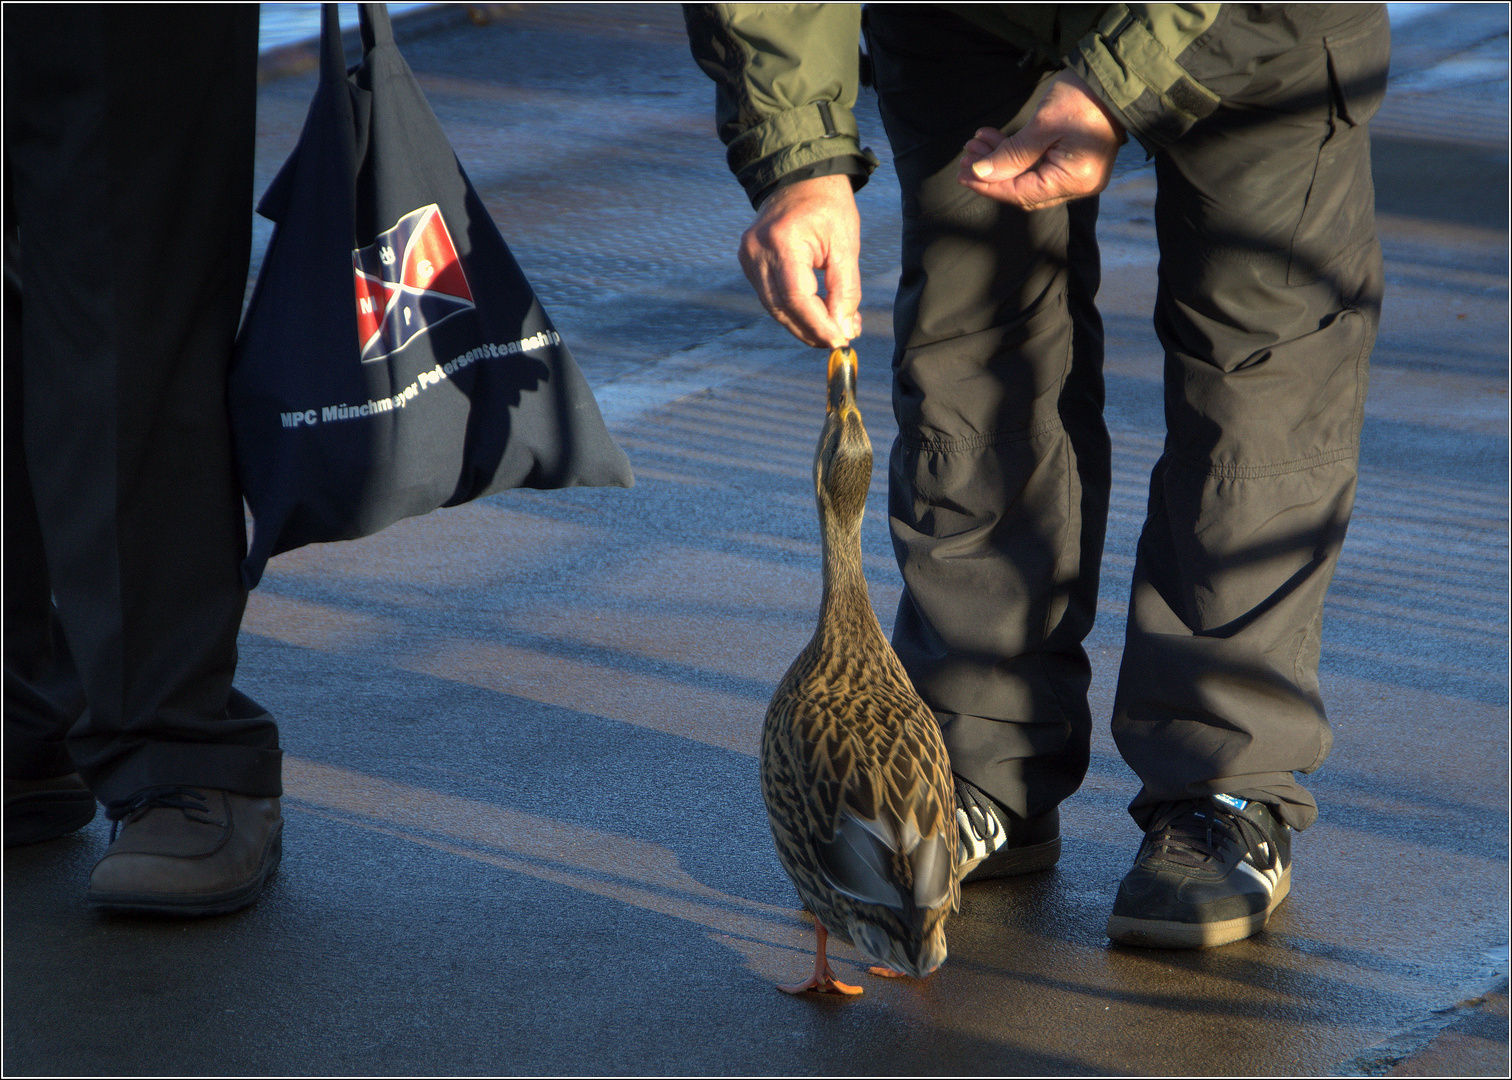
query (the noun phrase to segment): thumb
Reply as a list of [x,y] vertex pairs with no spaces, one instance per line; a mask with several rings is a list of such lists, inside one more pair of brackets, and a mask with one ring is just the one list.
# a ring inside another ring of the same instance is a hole
[[1040,137],[1037,126],[1032,123],[1014,135],[1005,139],[988,154],[971,164],[971,172],[977,179],[988,182],[1000,182],[1013,179],[1029,169],[1039,161],[1049,144]]

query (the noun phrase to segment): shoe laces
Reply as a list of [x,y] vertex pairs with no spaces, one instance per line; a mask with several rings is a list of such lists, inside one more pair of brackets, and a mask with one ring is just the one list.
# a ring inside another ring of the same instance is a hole
[[1155,856],[1180,865],[1202,867],[1211,862],[1222,860],[1230,845],[1239,845],[1245,848],[1252,862],[1263,867],[1271,862],[1261,854],[1265,849],[1266,839],[1261,828],[1248,818],[1209,799],[1199,799],[1164,804],[1158,811],[1140,853],[1139,859]]
[[978,842],[986,846],[989,850],[994,850],[1005,841],[1004,830],[997,814],[991,807],[986,796],[969,783],[957,777],[954,785],[957,808],[961,813],[957,815],[959,820],[962,815]]
[[164,785],[140,790],[126,799],[106,804],[106,816],[111,822],[111,842],[115,841],[120,824],[128,818],[136,819],[150,809],[161,808],[181,809],[187,813],[208,814],[208,799],[200,790],[177,785]]

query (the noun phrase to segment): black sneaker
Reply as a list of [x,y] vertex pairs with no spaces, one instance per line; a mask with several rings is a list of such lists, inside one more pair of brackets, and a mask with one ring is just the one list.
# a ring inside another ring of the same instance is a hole
[[1287,896],[1290,887],[1291,831],[1266,804],[1220,794],[1207,798],[1169,803],[1160,806],[1132,868],[1121,884],[1107,928],[1109,938],[1121,944],[1165,948],[1207,948],[1247,938],[1263,928],[1273,910]]
[[1016,816],[972,784],[956,775],[954,781],[959,842],[957,876],[963,883],[1025,874],[1054,867],[1061,852],[1058,811],[1054,809],[1036,818],[1026,819]]

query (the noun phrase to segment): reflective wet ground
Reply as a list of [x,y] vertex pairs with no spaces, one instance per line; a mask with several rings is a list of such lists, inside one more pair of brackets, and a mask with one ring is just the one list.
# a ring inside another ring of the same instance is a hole
[[[866,985],[860,1000],[790,999],[774,989],[810,964],[812,936],[772,850],[756,781],[757,736],[770,690],[811,632],[820,586],[809,464],[823,409],[823,359],[765,321],[732,257],[750,213],[712,132],[710,85],[691,63],[675,6],[495,6],[489,23],[428,17],[422,36],[399,38],[455,148],[590,380],[638,475],[634,491],[513,492],[395,526],[374,538],[280,555],[248,605],[240,683],[280,718],[286,755],[284,868],[255,908],[192,924],[97,918],[83,906],[83,884],[109,833],[101,820],[69,840],[6,852],[4,1069],[33,1074],[719,1073],[1309,1074],[1407,1069],[1460,1042],[1505,1054],[1506,1031],[1445,1010],[1499,985],[1507,962],[1507,89],[1464,61],[1507,55],[1504,7],[1427,14],[1397,38],[1394,90],[1376,126],[1379,204],[1390,286],[1367,407],[1358,508],[1327,608],[1322,673],[1337,745],[1310,785],[1323,808],[1319,824],[1297,841],[1293,895],[1256,939],[1186,955],[1111,948],[1102,933],[1113,891],[1140,839],[1123,808],[1137,786],[1100,721],[1088,783],[1063,809],[1065,856],[1054,872],[967,889],[945,968],[923,983],[874,980],[842,945],[840,977]],[[1104,293],[1115,483],[1099,623],[1092,636],[1094,715],[1108,716],[1147,473],[1162,445],[1161,358],[1148,321],[1154,295],[1153,174],[1130,155],[1103,201]],[[860,401],[875,445],[891,441],[889,293],[896,278],[896,188],[885,168],[862,193],[867,298]],[[315,82],[309,73],[268,81],[259,98],[259,186],[293,147]],[[886,627],[898,597],[879,466],[863,536],[873,600]],[[886,159],[885,139],[866,99],[862,135]]]

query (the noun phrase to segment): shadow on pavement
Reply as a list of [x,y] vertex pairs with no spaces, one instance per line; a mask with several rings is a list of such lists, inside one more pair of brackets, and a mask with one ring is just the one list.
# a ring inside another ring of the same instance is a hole
[[1509,167],[1507,147],[1415,141],[1376,135],[1372,140],[1371,157],[1377,192],[1376,206],[1379,213],[1507,231]]

